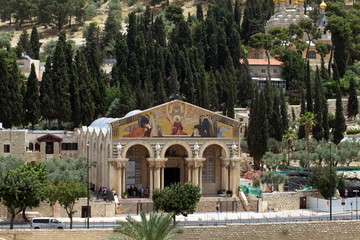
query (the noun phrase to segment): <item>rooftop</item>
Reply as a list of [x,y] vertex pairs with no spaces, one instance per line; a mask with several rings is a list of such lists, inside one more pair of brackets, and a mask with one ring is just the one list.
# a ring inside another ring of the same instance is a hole
[[[268,63],[267,59],[248,59],[248,62],[249,66],[256,65],[268,65]],[[275,59],[270,59],[270,65],[273,66],[279,66],[283,64],[284,63]],[[240,59],[240,63],[243,64],[244,62],[244,60],[242,59]]]

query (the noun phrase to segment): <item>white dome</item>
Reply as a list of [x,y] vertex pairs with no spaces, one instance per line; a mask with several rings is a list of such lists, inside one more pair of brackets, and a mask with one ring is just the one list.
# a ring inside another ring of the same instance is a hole
[[129,112],[123,117],[127,117],[135,115],[142,112],[141,110],[133,110]]
[[105,128],[110,129],[110,127],[108,123],[114,121],[118,119],[119,118],[108,118],[102,117],[104,118],[95,119],[97,120],[93,121],[89,127],[98,128]]

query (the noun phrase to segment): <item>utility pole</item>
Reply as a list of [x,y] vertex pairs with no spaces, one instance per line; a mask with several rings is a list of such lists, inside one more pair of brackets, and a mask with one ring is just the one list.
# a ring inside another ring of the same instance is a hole
[[[332,183],[333,185],[332,180],[332,163],[331,148],[331,141],[329,145],[330,145],[330,174],[329,172],[330,176],[330,189],[332,192]],[[332,221],[332,195],[331,193],[330,200],[330,221]]]
[[89,190],[90,186],[89,179],[89,149],[90,145],[89,144],[85,145],[87,146],[87,209],[86,213],[88,214],[86,214],[87,220],[87,229],[89,229],[89,219],[90,211],[89,202],[90,194]]
[[356,193],[356,220],[358,220],[358,200],[357,199],[359,190],[355,189],[357,190],[354,190],[352,191]]

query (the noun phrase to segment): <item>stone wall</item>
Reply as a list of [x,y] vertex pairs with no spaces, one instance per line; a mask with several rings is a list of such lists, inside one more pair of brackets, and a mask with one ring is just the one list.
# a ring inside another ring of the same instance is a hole
[[[271,207],[279,211],[284,210],[295,210],[300,208],[300,198],[303,197],[318,197],[322,198],[317,191],[311,190],[310,191],[288,192],[281,192],[275,193],[277,192],[269,193],[263,193],[262,204],[263,208]],[[306,207],[308,208],[308,200],[307,203]],[[264,212],[268,209],[263,209]]]
[[[294,111],[297,118],[299,118],[301,109],[300,105],[288,105],[288,113],[291,119],[291,116],[292,108],[294,108]],[[330,113],[335,114],[336,108],[336,99],[328,99],[327,101],[329,114]],[[347,115],[347,108],[348,100],[347,98],[343,98],[342,101],[343,109],[343,113],[346,118]],[[358,96],[358,100],[360,103],[360,96]],[[359,113],[360,111],[360,104],[359,106]],[[359,118],[359,115],[358,116]]]
[[[116,204],[113,202],[96,201],[92,199],[89,204],[91,208],[91,216],[96,217],[114,217],[115,215]],[[26,210],[29,212],[39,212],[42,216],[51,217],[66,217],[68,216],[64,208],[58,204],[51,206],[47,202],[42,202],[39,207]],[[75,212],[74,217],[81,217],[81,212],[82,206],[86,206],[87,204],[86,198],[82,198],[75,204],[74,208]],[[7,212],[5,207],[1,205],[0,207],[1,217],[6,218],[8,217]]]
[[[229,240],[238,239],[257,240],[261,239],[274,240],[306,239],[313,240],[333,239],[352,240],[358,238],[355,236],[360,236],[360,221],[334,221],[332,222],[311,222],[277,223],[262,223],[229,225],[225,226],[199,227],[183,227],[183,234],[175,237],[174,240],[180,240],[185,239],[189,240],[202,239],[220,239]],[[0,238],[8,240],[46,240],[50,239],[67,240],[95,240],[99,239],[104,240],[110,237],[118,235],[110,230],[104,230],[92,229],[90,230],[3,230],[0,231]]]

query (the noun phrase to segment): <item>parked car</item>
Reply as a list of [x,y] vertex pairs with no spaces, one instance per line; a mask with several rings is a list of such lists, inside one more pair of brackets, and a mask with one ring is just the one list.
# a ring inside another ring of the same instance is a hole
[[65,229],[67,225],[54,218],[44,217],[36,217],[38,218],[33,218],[31,221],[30,227],[33,229]]

